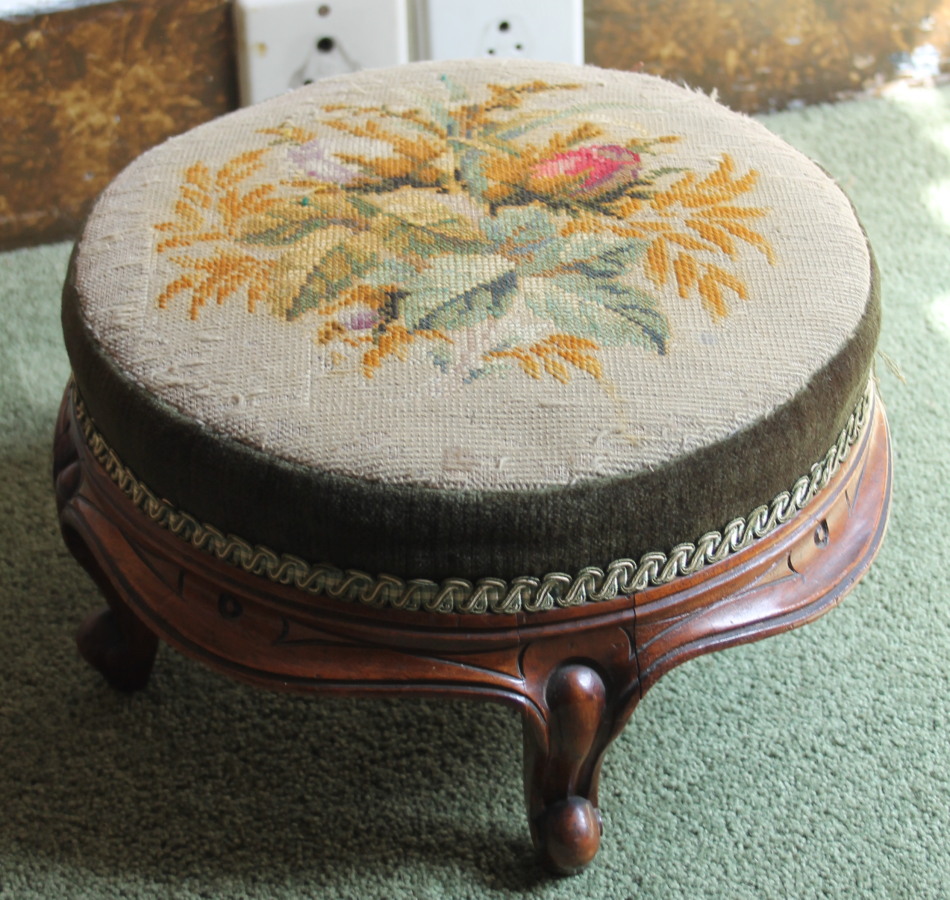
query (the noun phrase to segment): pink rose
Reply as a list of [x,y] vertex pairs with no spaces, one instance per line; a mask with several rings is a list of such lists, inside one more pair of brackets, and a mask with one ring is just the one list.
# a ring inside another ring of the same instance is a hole
[[530,169],[532,178],[552,178],[565,177],[583,180],[575,190],[590,190],[607,186],[612,186],[635,180],[639,173],[640,155],[619,145],[603,145],[577,148],[542,161]]

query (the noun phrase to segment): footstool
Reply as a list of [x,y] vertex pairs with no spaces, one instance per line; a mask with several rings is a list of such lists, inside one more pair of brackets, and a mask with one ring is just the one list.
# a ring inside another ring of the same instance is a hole
[[74,251],[63,301],[64,334],[73,372],[57,426],[54,472],[62,536],[109,602],[79,629],[80,652],[118,689],[145,686],[159,640],[236,678],[279,690],[479,697],[511,703],[523,712],[525,789],[530,831],[546,865],[563,874],[584,868],[599,846],[598,778],[604,753],[644,694],[667,670],[699,654],[788,630],[829,610],[867,569],[883,537],[892,479],[887,429],[871,374],[879,323],[878,286],[871,252],[849,202],[825,173],[762,127],[701,95],[652,77],[565,65],[473,62],[419,64],[332,78],[209,123],[153,149],[127,168],[101,196]]

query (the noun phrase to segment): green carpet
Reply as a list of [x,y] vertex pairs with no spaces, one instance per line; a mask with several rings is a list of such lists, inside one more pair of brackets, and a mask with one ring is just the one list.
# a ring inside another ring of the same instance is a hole
[[115,694],[76,656],[72,633],[86,612],[100,605],[94,589],[60,544],[49,475],[51,433],[67,366],[59,335],[57,304],[69,247],[60,245],[0,255],[3,346],[0,386],[0,898],[459,898],[950,897],[950,416],[950,90],[918,89],[899,96],[779,114],[764,121],[834,173],[855,202],[880,259],[885,307],[882,349],[904,373],[904,384],[883,363],[878,367],[895,441],[895,493],[889,534],[875,567],[839,609],[801,631],[691,661],[659,682],[606,756],[602,794],[606,831],[599,859],[578,879],[546,879],[533,862],[522,805],[520,724],[515,713],[494,705],[457,702],[286,697],[238,686],[163,648],[149,689],[132,697]]

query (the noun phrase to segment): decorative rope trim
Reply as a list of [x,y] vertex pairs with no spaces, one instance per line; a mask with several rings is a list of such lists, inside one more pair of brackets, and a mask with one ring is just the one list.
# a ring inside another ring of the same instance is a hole
[[535,612],[610,600],[664,584],[721,561],[789,521],[825,487],[847,457],[869,418],[873,389],[871,383],[828,453],[791,487],[774,498],[768,506],[759,506],[748,517],[731,520],[722,530],[705,533],[696,543],[678,543],[669,554],[648,551],[639,560],[619,559],[609,564],[606,571],[594,566],[582,568],[575,578],[557,571],[540,578],[522,575],[509,581],[484,577],[476,583],[453,577],[440,582],[423,579],[406,580],[387,574],[376,576],[354,569],[342,570],[325,563],[313,565],[291,555],[277,553],[200,522],[157,496],[123,464],[96,428],[74,384],[73,396],[76,415],[92,454],[123,493],[154,522],[195,547],[248,572],[298,589],[376,608],[464,614]]

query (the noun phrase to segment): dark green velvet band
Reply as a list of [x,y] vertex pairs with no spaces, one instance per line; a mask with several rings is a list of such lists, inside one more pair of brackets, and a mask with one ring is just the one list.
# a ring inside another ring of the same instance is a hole
[[277,459],[211,430],[173,410],[122,373],[91,334],[84,320],[71,266],[63,297],[63,327],[75,379],[97,428],[126,465],[161,498],[226,532],[305,560],[407,578],[511,578],[561,571],[571,574],[588,565],[604,567],[616,558],[638,558],[647,551],[665,552],[770,502],[827,453],[864,393],[881,322],[877,270],[865,310],[853,335],[793,399],[764,419],[725,440],[651,471],[584,482],[580,485],[525,491],[462,491],[389,485],[323,473]]

